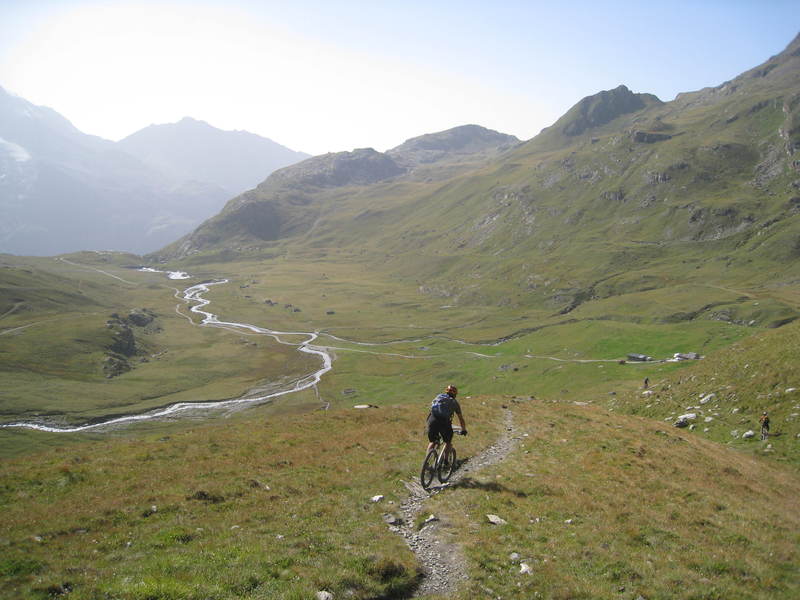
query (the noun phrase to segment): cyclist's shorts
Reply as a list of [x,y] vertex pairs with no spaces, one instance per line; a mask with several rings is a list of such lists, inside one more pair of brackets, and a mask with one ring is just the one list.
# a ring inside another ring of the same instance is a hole
[[435,442],[440,435],[445,443],[451,443],[453,436],[453,432],[451,420],[444,420],[438,419],[431,414],[429,414],[427,421],[427,434],[430,442]]

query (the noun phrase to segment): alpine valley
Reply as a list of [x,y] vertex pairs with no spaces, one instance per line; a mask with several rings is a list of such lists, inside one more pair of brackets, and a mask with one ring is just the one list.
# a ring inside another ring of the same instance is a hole
[[[528,142],[474,124],[416,137],[384,153],[369,148],[305,158],[290,152],[278,163],[250,162],[256,138],[190,120],[148,128],[116,144],[81,134],[56,114],[3,94],[0,105],[35,114],[42,148],[69,147],[69,170],[0,120],[0,186],[18,186],[9,198],[44,198],[47,185],[76,190],[51,210],[49,228],[93,197],[129,205],[130,178],[148,182],[142,199],[176,184],[195,210],[180,217],[194,224],[151,247],[125,247],[144,256],[75,245],[56,250],[3,219],[3,235],[31,255],[85,249],[56,257],[0,255],[0,505],[0,597],[165,599],[296,598],[796,598],[800,590],[800,239],[800,35],[784,51],[732,80],[667,101],[620,86],[583,99]],[[470,436],[455,440],[462,461],[452,483],[424,493],[416,482],[425,444],[423,425],[431,398],[447,384],[456,384]],[[177,201],[139,204],[134,223],[174,222]],[[772,424],[768,439],[759,440],[759,417],[767,411]],[[234,197],[213,215],[214,193]],[[89,173],[81,156],[103,165]],[[56,173],[81,187],[55,183]]]

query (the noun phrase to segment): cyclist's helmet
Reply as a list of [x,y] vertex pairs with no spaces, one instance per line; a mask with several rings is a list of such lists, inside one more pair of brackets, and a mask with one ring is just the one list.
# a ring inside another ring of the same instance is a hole
[[456,386],[452,385],[448,385],[445,390],[445,394],[446,393],[452,396],[456,396],[458,392],[458,390]]

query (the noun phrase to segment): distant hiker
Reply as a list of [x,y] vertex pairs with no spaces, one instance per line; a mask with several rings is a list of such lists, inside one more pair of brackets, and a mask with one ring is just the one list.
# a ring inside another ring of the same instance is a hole
[[467,435],[466,427],[459,403],[456,399],[458,391],[454,385],[448,385],[444,393],[437,395],[432,402],[430,411],[427,420],[427,433],[429,441],[428,450],[433,449],[439,435],[445,443],[445,452],[449,452],[453,435],[452,422],[452,417],[454,413],[458,416],[461,428],[461,435]]
[[761,425],[761,440],[766,440],[769,435],[770,421],[767,412],[763,412],[761,417],[760,417],[759,421]]
[[649,387],[649,379],[647,376],[644,380],[643,385],[644,389],[648,389]]

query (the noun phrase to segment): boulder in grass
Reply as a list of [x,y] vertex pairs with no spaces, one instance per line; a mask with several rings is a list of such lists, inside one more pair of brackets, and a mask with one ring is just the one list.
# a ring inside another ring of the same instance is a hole
[[697,417],[696,413],[687,413],[680,416],[674,421],[674,426],[678,428],[684,428],[690,425],[692,420],[693,422]]
[[710,393],[701,398],[699,402],[702,406],[703,405],[716,398],[716,394],[714,393]]
[[742,438],[745,439],[749,439],[754,437],[755,435],[754,431],[752,430],[748,430],[742,434]]
[[507,521],[496,515],[492,514],[487,514],[486,516],[489,522],[496,525],[503,525],[507,524]]

